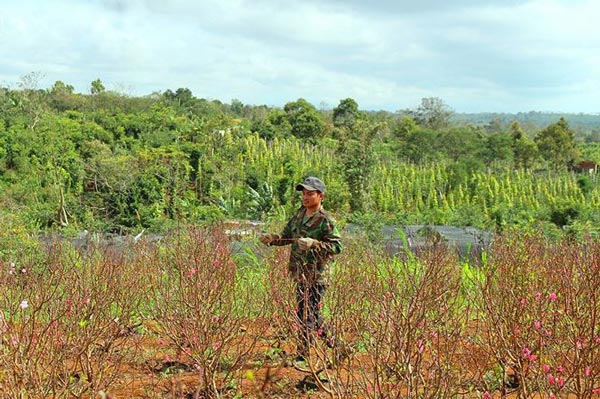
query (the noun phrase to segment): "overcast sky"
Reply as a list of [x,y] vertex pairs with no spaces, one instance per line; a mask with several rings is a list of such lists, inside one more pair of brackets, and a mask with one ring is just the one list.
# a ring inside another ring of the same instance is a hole
[[363,110],[397,110],[417,107],[423,97],[439,97],[456,112],[517,112],[540,111],[600,113],[600,0],[384,0],[296,0],[0,0],[0,86],[17,88],[22,77],[33,72],[40,77],[38,87],[49,88],[58,80],[74,86],[77,92],[89,92],[91,82],[99,78],[107,89],[138,96],[186,87],[197,97],[229,102],[235,98],[247,104],[282,107],[286,103],[302,97],[318,107],[333,108],[344,98],[353,97]]

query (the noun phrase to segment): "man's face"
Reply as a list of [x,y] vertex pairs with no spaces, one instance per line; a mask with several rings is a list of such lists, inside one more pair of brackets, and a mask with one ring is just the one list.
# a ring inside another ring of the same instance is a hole
[[311,191],[304,189],[302,192],[302,202],[305,207],[310,209],[318,207],[321,203],[323,196],[323,194],[317,191]]

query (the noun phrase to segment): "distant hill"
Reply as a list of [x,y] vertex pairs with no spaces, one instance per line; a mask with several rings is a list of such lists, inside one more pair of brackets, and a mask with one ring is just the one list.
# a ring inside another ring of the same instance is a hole
[[456,113],[453,118],[453,122],[460,123],[468,123],[483,126],[490,124],[490,122],[499,123],[503,126],[508,125],[514,121],[517,121],[523,125],[543,128],[558,121],[560,117],[564,117],[572,128],[581,131],[600,131],[600,114],[568,113],[555,113],[547,112],[531,111],[529,112],[520,112],[515,114],[509,113]]

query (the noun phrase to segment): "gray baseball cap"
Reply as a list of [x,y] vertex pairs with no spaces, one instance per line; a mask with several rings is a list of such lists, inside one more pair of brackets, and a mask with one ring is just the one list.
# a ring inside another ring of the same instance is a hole
[[304,189],[311,191],[318,191],[322,193],[325,193],[326,189],[325,185],[319,178],[311,176],[308,176],[304,181],[304,182],[297,185],[296,188],[297,191],[301,191]]

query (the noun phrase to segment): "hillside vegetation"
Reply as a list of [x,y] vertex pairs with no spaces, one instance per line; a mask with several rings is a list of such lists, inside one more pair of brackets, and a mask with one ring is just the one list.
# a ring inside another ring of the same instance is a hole
[[48,90],[36,89],[35,76],[27,76],[14,88],[0,87],[0,188],[3,192],[0,219],[7,228],[1,234],[6,240],[22,236],[27,232],[59,229],[66,233],[84,230],[122,233],[163,230],[182,222],[205,223],[234,218],[247,218],[279,223],[299,205],[293,186],[306,175],[318,175],[329,185],[324,205],[343,223],[350,221],[372,226],[384,223],[407,224],[446,224],[477,227],[496,231],[511,228],[541,230],[551,234],[599,233],[600,190],[597,174],[578,173],[575,166],[584,159],[600,162],[600,145],[596,140],[598,126],[572,128],[567,119],[555,114],[555,121],[544,126],[496,118],[480,124],[459,119],[440,98],[426,98],[414,109],[395,112],[363,112],[353,98],[342,99],[333,110],[320,110],[300,97],[280,108],[243,104],[235,99],[228,103],[195,97],[189,89],[182,88],[142,97],[129,96],[105,90],[101,80],[92,81],[89,94],[77,94],[69,84],[58,81]]

